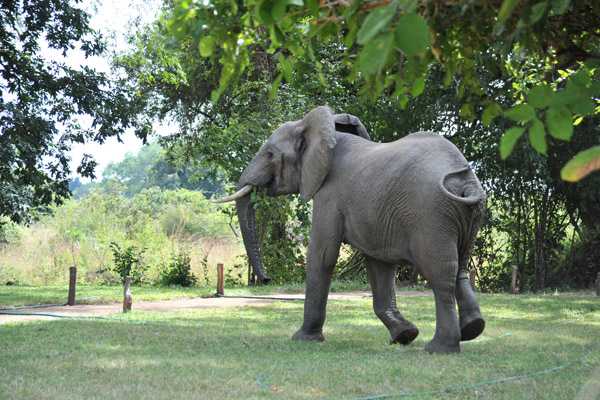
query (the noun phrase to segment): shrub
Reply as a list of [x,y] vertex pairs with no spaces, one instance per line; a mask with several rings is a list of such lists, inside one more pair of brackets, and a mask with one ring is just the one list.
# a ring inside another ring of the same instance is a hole
[[113,253],[114,265],[112,271],[118,274],[124,283],[126,276],[131,276],[131,283],[135,285],[142,285],[147,283],[148,279],[146,273],[149,267],[141,263],[142,256],[145,251],[145,249],[138,250],[134,245],[130,246],[123,250],[120,247],[117,243],[111,242],[110,246]]
[[165,285],[177,285],[187,287],[194,286],[197,282],[197,278],[191,271],[191,263],[190,265],[191,258],[189,254],[185,252],[180,252],[178,253],[172,253],[171,258],[168,264],[163,264],[159,269],[160,278],[159,279],[159,283]]

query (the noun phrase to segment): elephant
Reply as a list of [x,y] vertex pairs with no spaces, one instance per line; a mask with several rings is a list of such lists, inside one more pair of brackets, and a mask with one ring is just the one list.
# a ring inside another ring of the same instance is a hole
[[324,341],[322,330],[326,315],[326,305],[332,277],[342,243],[350,244],[364,253],[368,278],[372,289],[374,312],[391,334],[390,343],[410,344],[419,334],[418,328],[402,316],[396,305],[395,280],[397,264],[407,262],[416,266],[429,283],[434,293],[436,322],[435,335],[425,348],[430,353],[460,353],[460,342],[473,339],[483,332],[485,325],[477,299],[468,281],[467,270],[471,251],[485,211],[486,196],[478,179],[462,153],[447,138],[432,132],[417,132],[390,143],[374,143],[358,118],[348,114],[335,114],[327,105],[310,110],[301,120],[287,122],[276,129],[247,166],[240,177],[236,193],[218,202],[235,201],[243,239],[251,266],[258,279],[265,284],[271,279],[264,272],[257,237],[254,207],[250,201],[250,193],[254,187],[266,187],[269,196],[299,193],[303,202],[313,201],[312,225],[306,257],[306,289],[303,323],[292,339]]

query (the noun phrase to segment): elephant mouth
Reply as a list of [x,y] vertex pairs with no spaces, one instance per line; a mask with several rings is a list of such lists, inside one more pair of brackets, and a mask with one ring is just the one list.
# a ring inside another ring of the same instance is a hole
[[273,176],[265,186],[266,188],[267,186],[267,195],[272,197],[277,195],[280,194],[280,190],[278,190],[279,185],[276,180],[274,176]]

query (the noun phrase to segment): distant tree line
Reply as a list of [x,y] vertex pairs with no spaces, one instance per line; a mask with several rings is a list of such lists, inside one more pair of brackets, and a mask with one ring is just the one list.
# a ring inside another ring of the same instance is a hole
[[141,148],[137,154],[127,153],[122,161],[109,163],[102,173],[102,181],[94,181],[84,184],[77,178],[71,181],[69,187],[76,199],[89,194],[91,188],[106,186],[108,181],[116,180],[124,186],[123,194],[131,198],[147,188],[157,187],[163,190],[169,190],[184,189],[202,191],[207,198],[223,193],[223,188],[217,177],[219,171],[211,171],[207,168],[199,165],[199,163],[175,166],[168,162],[165,153],[161,148],[157,139],[153,139]]

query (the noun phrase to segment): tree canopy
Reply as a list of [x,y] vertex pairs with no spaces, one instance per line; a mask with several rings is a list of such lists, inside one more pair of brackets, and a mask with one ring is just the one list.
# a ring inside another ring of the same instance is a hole
[[[469,160],[478,160],[477,173],[488,193],[490,210],[476,246],[472,265],[480,271],[482,289],[497,290],[506,287],[511,265],[517,265],[522,290],[565,284],[586,285],[597,270],[580,255],[597,237],[600,174],[594,174],[581,182],[571,183],[558,179],[560,169],[572,155],[598,144],[599,115],[588,115],[572,127],[575,133],[570,141],[547,138],[545,156],[522,139],[514,143],[511,158],[499,158],[503,133],[519,124],[509,110],[529,96],[525,91],[538,78],[510,61],[516,53],[502,54],[491,50],[481,55],[480,65],[461,54],[457,62],[464,66],[449,74],[447,65],[437,60],[429,44],[424,53],[413,55],[417,66],[426,66],[419,82],[407,87],[406,96],[395,96],[397,79],[388,77],[392,84],[383,88],[378,96],[360,70],[352,75],[360,59],[361,44],[347,45],[348,29],[342,20],[325,40],[320,31],[310,37],[311,18],[307,7],[294,9],[294,2],[283,2],[290,17],[304,13],[295,26],[306,27],[306,32],[287,32],[284,39],[302,40],[304,50],[294,55],[282,45],[275,48],[269,30],[260,24],[256,13],[259,2],[229,2],[227,6],[218,1],[206,4],[166,2],[153,24],[135,27],[130,38],[132,49],[114,61],[141,95],[141,112],[153,119],[171,118],[179,122],[179,130],[161,140],[170,161],[183,163],[201,158],[203,162],[221,168],[230,182],[236,182],[244,168],[267,137],[282,122],[300,118],[314,106],[327,104],[337,112],[346,112],[359,117],[375,141],[390,142],[420,129],[441,132],[461,149]],[[308,237],[310,207],[285,197],[270,199],[259,192],[260,201],[256,204],[259,220],[262,251],[270,275],[283,282],[303,279],[303,258],[296,248]],[[247,28],[254,40],[243,50],[241,42],[235,42],[240,58],[247,51],[248,65],[223,86],[223,74],[228,62],[217,38],[228,33],[242,37],[242,31],[229,28],[219,31],[216,27],[247,14],[257,23]],[[183,6],[197,11],[184,25],[185,35],[173,37],[173,16],[182,13]],[[360,255],[343,262],[343,277],[347,278],[359,270]],[[570,86],[572,71],[550,85],[554,95]],[[196,39],[190,31],[201,18],[202,6],[210,8],[200,35]],[[524,122],[521,128],[544,123],[549,107],[535,111],[536,120]],[[476,94],[464,81],[465,66],[469,66],[469,77],[477,82]],[[406,74],[411,67],[409,57],[396,66]],[[413,270],[400,268],[403,279],[417,277]],[[289,71],[282,70],[282,57],[288,59]],[[393,19],[385,29],[393,29],[398,23]],[[503,78],[502,70],[510,70],[513,75]],[[365,21],[369,14],[356,12]],[[429,56],[430,64],[420,64]]]
[[[445,73],[443,85],[455,87],[461,102],[460,115],[469,120],[481,120],[485,126],[501,113],[512,120],[500,142],[500,154],[503,159],[508,157],[518,140],[527,133],[531,145],[543,155],[547,154],[549,140],[571,140],[575,128],[582,120],[598,113],[600,48],[600,6],[596,1],[545,0],[523,1],[516,0],[458,1],[416,0],[327,1],[317,0],[250,0],[242,1],[220,0],[212,1],[178,0],[172,10],[169,25],[175,41],[196,49],[219,74],[219,83],[212,91],[212,101],[216,100],[231,86],[237,86],[247,70],[253,68],[253,57],[259,47],[266,49],[278,67],[273,83],[273,92],[283,80],[291,84],[298,78],[297,61],[307,55],[319,70],[323,65],[313,50],[315,41],[328,42],[341,35],[344,41],[333,51],[346,67],[345,78],[360,89],[360,95],[374,99],[381,93],[395,99],[403,106],[423,92],[433,65],[440,65]],[[600,168],[600,146],[596,145],[580,153],[561,170],[563,179],[575,181]],[[483,70],[496,78],[487,84],[501,88],[491,98],[479,77]],[[332,85],[319,73],[322,86]]]
[[[81,0],[36,0],[28,1],[6,0],[1,2],[0,19],[0,215],[18,222],[26,220],[32,207],[48,205],[69,195],[68,184],[71,171],[69,152],[73,143],[102,142],[109,137],[119,137],[127,128],[136,124],[138,137],[145,138],[148,132],[148,125],[135,121],[134,98],[126,86],[113,81],[107,75],[87,66],[72,68],[66,62],[46,59],[43,49],[61,52],[63,59],[79,51],[85,58],[103,55],[107,50],[101,35],[90,28],[90,16],[79,4]],[[83,177],[93,177],[96,164],[91,156],[85,154],[76,170]]]

